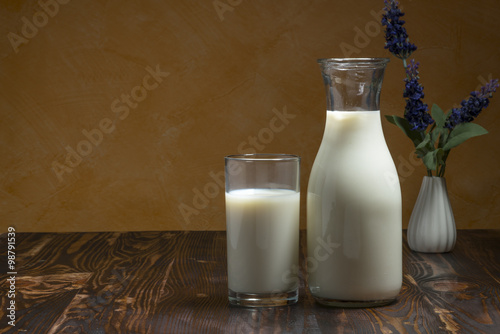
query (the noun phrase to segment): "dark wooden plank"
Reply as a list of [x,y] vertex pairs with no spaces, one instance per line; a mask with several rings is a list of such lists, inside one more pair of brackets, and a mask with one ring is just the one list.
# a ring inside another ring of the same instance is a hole
[[[365,309],[326,308],[316,304],[307,290],[305,267],[307,255],[305,232],[300,233],[300,296],[297,305],[275,308],[249,309],[230,306],[227,300],[226,243],[225,232],[181,232],[82,233],[67,233],[17,234],[17,252],[18,274],[16,278],[17,327],[13,329],[5,323],[5,311],[8,300],[3,293],[1,300],[1,332],[16,333],[21,329],[31,333],[212,333],[219,332],[242,333],[465,333],[497,333],[500,325],[500,231],[460,231],[456,248],[453,252],[445,254],[424,254],[410,251],[404,242],[404,277],[403,288],[396,302],[385,307]],[[1,254],[5,260],[5,236],[0,235]],[[6,286],[7,275],[2,272],[0,278],[1,286]]]
[[498,280],[500,274],[498,267],[500,252],[499,246],[500,238],[500,231],[471,231],[467,233],[460,231],[457,246],[453,252],[442,254],[427,254],[408,251],[405,257],[407,264],[407,279],[416,289],[415,296],[425,296],[426,307],[432,310],[440,318],[433,321],[441,329],[451,333],[460,333],[464,332],[477,333],[497,333],[500,322],[500,286]]
[[[182,233],[144,232],[146,233],[126,233],[120,234],[116,241],[106,247],[110,256],[102,258],[94,267],[98,269],[85,288],[69,306],[52,330],[53,333],[145,333],[149,331],[150,324],[147,320],[152,313],[158,301],[165,292],[165,285],[178,255],[177,240],[182,237]],[[85,258],[79,257],[78,261],[87,262]]]
[[[69,273],[67,274],[59,274],[39,276],[16,276],[16,316],[15,327],[8,325],[2,311],[2,324],[0,332],[4,333],[16,333],[24,331],[28,333],[46,333],[47,331],[71,302],[75,296],[83,287],[90,277],[91,273]],[[6,306],[2,298],[2,307]],[[6,286],[4,281],[2,281],[2,286]]]

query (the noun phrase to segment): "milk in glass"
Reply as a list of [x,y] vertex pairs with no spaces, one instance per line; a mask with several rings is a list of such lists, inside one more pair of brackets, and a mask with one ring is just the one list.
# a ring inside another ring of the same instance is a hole
[[282,189],[242,189],[226,192],[226,202],[228,261],[228,286],[230,290],[239,293],[268,293],[287,292],[296,289],[298,285],[297,275],[298,263],[299,223],[300,193],[292,190]]

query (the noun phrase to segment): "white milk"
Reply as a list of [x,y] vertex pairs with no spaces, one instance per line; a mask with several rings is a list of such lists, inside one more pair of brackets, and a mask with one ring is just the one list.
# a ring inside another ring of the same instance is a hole
[[350,301],[382,300],[395,298],[400,290],[402,282],[402,230],[401,193],[396,169],[383,135],[379,111],[327,111],[327,118],[323,140],[313,166],[308,186],[307,209],[308,285],[314,297]]
[[242,189],[226,193],[227,241],[228,265],[228,285],[231,290],[242,293],[257,293],[288,292],[293,290],[298,286],[297,281],[299,232],[300,193],[291,190],[273,189]]

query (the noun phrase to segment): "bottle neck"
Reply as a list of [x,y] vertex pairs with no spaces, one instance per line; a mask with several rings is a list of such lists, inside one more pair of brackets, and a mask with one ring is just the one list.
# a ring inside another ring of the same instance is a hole
[[327,110],[338,111],[371,111],[380,110],[380,94],[385,68],[388,62],[388,58],[381,58],[353,59],[346,58],[342,59],[327,59],[317,60],[320,65],[325,86],[327,102]]

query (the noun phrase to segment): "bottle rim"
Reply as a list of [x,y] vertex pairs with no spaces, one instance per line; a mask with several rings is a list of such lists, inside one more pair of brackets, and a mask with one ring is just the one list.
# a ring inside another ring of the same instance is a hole
[[349,67],[360,67],[385,66],[390,60],[390,58],[323,58],[316,61],[321,65],[325,66],[332,65],[330,66]]
[[300,156],[292,154],[270,153],[254,153],[250,154],[241,154],[229,155],[224,158],[227,160],[253,161],[300,161]]

